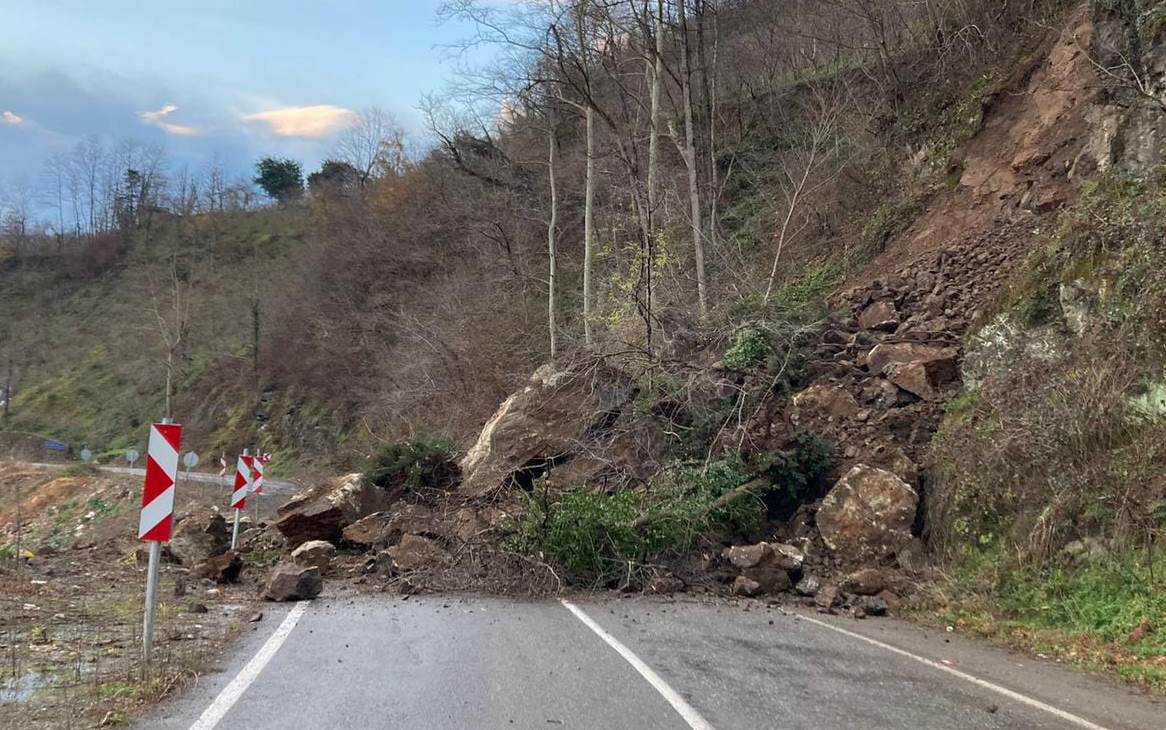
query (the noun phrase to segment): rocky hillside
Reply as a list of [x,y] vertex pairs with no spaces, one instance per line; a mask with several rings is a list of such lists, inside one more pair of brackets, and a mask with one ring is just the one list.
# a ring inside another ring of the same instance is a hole
[[[724,341],[688,341],[681,330],[663,330],[679,356],[644,371],[628,356],[583,354],[542,367],[498,408],[460,462],[422,442],[394,448],[393,467],[361,486],[376,502],[334,509],[336,486],[325,486],[286,507],[274,527],[293,542],[324,539],[367,556],[350,569],[408,590],[488,587],[507,591],[554,590],[570,584],[663,592],[694,591],[754,596],[787,593],[827,611],[842,608],[858,617],[894,610],[919,612],[1089,664],[1104,662],[1153,687],[1163,686],[1153,571],[1166,496],[1158,473],[1162,424],[1160,280],[1156,137],[1146,128],[1162,122],[1152,94],[1120,83],[1097,66],[1122,17],[1080,6],[982,100],[977,133],[952,154],[946,186],[924,191],[918,214],[827,298],[824,318],[803,305],[781,321],[753,319]],[[1152,69],[1160,53],[1148,43],[1142,65]],[[954,579],[933,570],[937,562],[954,571]]]
[[[319,483],[282,508],[264,538],[298,553],[279,569],[289,585],[312,566],[379,587],[547,592],[569,586],[785,596],[859,616],[895,609],[1114,669],[1159,690],[1166,685],[1162,585],[1154,570],[1166,521],[1163,440],[1163,247],[1164,8],[1151,2],[1032,2],[939,2],[924,17],[916,4],[888,3],[877,19],[853,10],[868,3],[806,3],[778,19],[767,2],[726,3],[717,10],[717,54],[711,54],[712,17],[613,15],[592,7],[556,19],[459,4],[489,41],[529,40],[507,69],[524,68],[522,104],[498,130],[472,131],[475,98],[433,110],[439,145],[412,166],[359,191],[327,191],[268,215],[295,229],[284,240],[293,287],[270,297],[252,338],[230,334],[227,356],[194,337],[177,400],[199,438],[223,450],[258,442],[320,470],[361,472]],[[10,425],[51,432],[51,404],[87,402],[74,364],[30,375],[16,395]],[[578,41],[542,47],[544,20]],[[42,256],[39,282],[53,282],[58,263]],[[92,297],[98,280],[83,279],[72,294]],[[129,381],[156,393],[157,375]],[[32,266],[16,256],[4,276]]]

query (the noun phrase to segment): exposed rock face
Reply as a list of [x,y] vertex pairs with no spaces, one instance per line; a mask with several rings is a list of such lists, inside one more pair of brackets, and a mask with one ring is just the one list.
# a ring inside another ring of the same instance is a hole
[[242,558],[234,551],[227,552],[209,557],[194,568],[192,572],[195,577],[209,579],[221,584],[238,582],[243,566]]
[[384,491],[370,484],[359,474],[349,474],[320,485],[298,495],[278,509],[275,527],[287,538],[289,545],[297,545],[312,540],[338,541],[341,537],[343,528],[363,517],[386,507],[389,497]]
[[208,511],[187,515],[176,525],[171,540],[168,544],[169,552],[181,563],[188,566],[194,566],[209,558],[226,552],[230,544],[230,533],[225,518],[217,512]]
[[405,534],[399,544],[390,548],[386,551],[393,561],[393,566],[399,571],[410,571],[442,566],[448,561],[449,556],[439,544],[428,538],[419,535]]
[[613,422],[635,395],[634,385],[621,373],[605,365],[592,363],[587,367],[558,370],[548,364],[538,369],[524,388],[506,399],[483,429],[476,443],[466,454],[460,464],[464,477],[461,491],[469,497],[482,497],[495,490],[516,484],[527,487],[530,481],[571,460],[576,454],[586,451],[588,444],[603,439]]
[[304,600],[316,597],[322,590],[323,582],[320,572],[317,568],[299,566],[292,563],[283,562],[276,566],[271,573],[263,595],[265,599],[278,602],[294,600]]
[[875,560],[894,553],[911,540],[911,530],[918,504],[918,495],[912,487],[890,472],[863,464],[854,467],[839,480],[824,499],[816,517],[816,522],[826,546],[853,561]]
[[335,546],[328,542],[320,540],[313,540],[304,543],[291,552],[291,557],[295,564],[304,567],[316,567],[322,574],[327,571],[336,552]]

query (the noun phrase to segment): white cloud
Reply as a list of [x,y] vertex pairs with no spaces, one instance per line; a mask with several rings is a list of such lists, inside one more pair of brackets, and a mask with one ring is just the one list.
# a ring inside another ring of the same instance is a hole
[[326,137],[352,124],[356,118],[356,113],[349,109],[332,105],[313,105],[315,106],[286,107],[242,116],[245,122],[254,122],[266,124],[274,135],[285,137],[318,138]]
[[6,125],[13,126],[18,126],[25,123],[25,119],[11,111],[4,111],[0,116],[0,122]]
[[193,127],[167,122],[166,117],[179,109],[175,104],[167,104],[158,110],[139,113],[139,118],[146,124],[158,127],[169,134],[180,136],[190,136],[197,135],[200,131]]

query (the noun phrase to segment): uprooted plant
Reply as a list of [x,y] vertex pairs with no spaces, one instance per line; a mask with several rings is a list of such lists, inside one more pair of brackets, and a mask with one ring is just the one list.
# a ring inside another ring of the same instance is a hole
[[579,584],[628,586],[642,584],[647,569],[682,557],[705,541],[716,542],[717,536],[752,540],[762,532],[774,504],[783,510],[789,501],[810,497],[830,465],[831,447],[810,434],[800,434],[790,450],[749,460],[734,452],[706,465],[681,461],[664,470],[646,489],[609,493],[576,486],[553,496],[538,490],[527,496],[525,512],[511,523],[507,547],[520,554],[537,555],[560,566],[568,580]]

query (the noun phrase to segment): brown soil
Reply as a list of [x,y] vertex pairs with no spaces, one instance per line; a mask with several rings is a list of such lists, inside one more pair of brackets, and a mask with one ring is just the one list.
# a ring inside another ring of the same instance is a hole
[[[135,539],[141,484],[137,478],[100,475],[69,476],[13,464],[1,464],[0,491],[6,504],[19,502],[22,519],[18,534],[14,508],[0,514],[0,547],[6,547],[0,573],[0,726],[28,728],[89,727],[124,724],[208,670],[224,644],[256,612],[256,581],[264,569],[253,565],[244,570],[244,583],[220,586],[190,578],[188,567],[162,562],[153,665],[145,671],[139,658],[146,567],[136,554],[141,544]],[[225,491],[212,485],[180,484],[175,506],[179,513],[226,503]],[[18,535],[22,553],[27,550],[33,557],[18,560],[14,556]],[[272,505],[261,505],[261,517]]]

